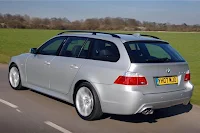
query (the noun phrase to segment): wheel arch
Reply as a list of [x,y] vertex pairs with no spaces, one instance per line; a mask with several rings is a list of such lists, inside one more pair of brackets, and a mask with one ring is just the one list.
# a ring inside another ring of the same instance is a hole
[[74,102],[75,95],[79,85],[82,83],[86,82],[92,85],[92,87],[93,87],[95,92],[96,92],[100,102],[100,104],[102,107],[101,103],[102,105],[101,100],[101,98],[99,92],[97,91],[99,90],[95,88],[97,87],[93,84],[92,84],[93,83],[87,80],[78,80],[75,84],[73,88],[72,97]]
[[[10,69],[12,65],[16,65],[18,67],[18,66],[15,62],[11,62],[9,65],[9,69]],[[18,69],[19,69],[20,68],[18,68]]]
[[89,81],[85,80],[78,80],[74,85],[73,90],[73,94],[72,92],[73,96],[73,100],[74,100],[76,91],[77,91],[78,87],[81,83],[87,82],[91,84]]

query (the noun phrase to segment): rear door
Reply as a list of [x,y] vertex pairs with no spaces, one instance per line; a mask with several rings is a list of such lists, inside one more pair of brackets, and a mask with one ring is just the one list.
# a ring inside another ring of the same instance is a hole
[[79,37],[69,37],[65,44],[64,45],[59,55],[52,60],[50,70],[49,76],[50,74],[50,89],[64,94],[68,93],[74,78],[82,65],[85,62],[84,59],[77,58],[80,54],[82,47],[86,42],[87,40],[87,38]]
[[131,62],[131,66],[129,70],[130,72],[139,73],[139,74],[144,76],[147,80],[148,85],[134,87],[134,89],[141,91],[145,94],[152,93],[157,93],[175,91],[185,89],[185,83],[184,81],[185,73],[189,70],[188,65],[185,61],[169,44],[162,42],[134,42],[130,43],[126,43],[125,46],[129,54],[129,55]]

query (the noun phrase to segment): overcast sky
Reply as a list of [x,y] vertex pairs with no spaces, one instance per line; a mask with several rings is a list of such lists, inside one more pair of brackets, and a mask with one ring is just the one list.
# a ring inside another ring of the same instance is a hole
[[178,24],[186,23],[189,24],[200,24],[200,1],[187,0],[183,1],[179,0],[173,1],[165,0],[150,1],[152,0],[144,1],[133,1],[135,0],[129,1],[113,1],[115,0],[107,1],[102,1],[92,0],[88,1],[84,0],[76,0],[72,1],[64,0],[60,1],[46,0],[47,1],[42,0],[38,0],[32,1],[34,0],[18,1],[14,0],[10,1],[9,0],[5,1],[0,1],[0,13],[4,13],[19,14],[24,15],[26,14],[33,17],[43,17],[41,18],[50,17],[65,17],[72,21],[73,20],[77,20],[89,18],[113,17],[134,18],[141,21],[164,22],[164,23],[168,22]]

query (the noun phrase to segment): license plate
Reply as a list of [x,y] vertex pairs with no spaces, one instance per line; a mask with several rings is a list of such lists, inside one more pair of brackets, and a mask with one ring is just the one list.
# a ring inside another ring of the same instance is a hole
[[178,77],[177,76],[173,76],[171,77],[161,77],[155,78],[156,84],[158,86],[165,85],[178,84]]

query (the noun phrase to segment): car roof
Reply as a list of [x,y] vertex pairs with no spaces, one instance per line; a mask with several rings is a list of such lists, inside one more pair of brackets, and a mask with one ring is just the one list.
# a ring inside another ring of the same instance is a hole
[[68,32],[70,33],[63,33],[56,35],[59,36],[75,36],[84,37],[93,38],[102,39],[109,40],[116,39],[120,39],[123,43],[131,41],[158,41],[167,42],[162,40],[157,37],[149,35],[143,35],[139,33],[131,34],[116,34],[110,33],[98,32],[97,31],[94,35],[93,32],[89,33],[85,32],[84,34],[84,32],[78,33],[80,32],[76,33],[72,33]]

